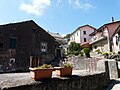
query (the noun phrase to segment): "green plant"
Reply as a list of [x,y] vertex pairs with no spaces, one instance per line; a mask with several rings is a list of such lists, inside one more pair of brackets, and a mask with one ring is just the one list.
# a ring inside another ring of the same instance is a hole
[[64,67],[72,67],[74,66],[70,63],[64,63]]
[[51,65],[45,64],[42,65],[34,68],[37,69],[47,69],[51,68]]
[[84,53],[82,52],[77,56],[82,57],[84,56]]
[[112,52],[108,52],[109,55],[112,55],[114,53]]
[[71,42],[69,45],[68,50],[68,54],[79,55],[81,52],[82,47],[81,47],[79,43]]
[[86,57],[90,57],[90,48],[84,48],[83,50],[86,56]]
[[102,55],[108,55],[108,52],[102,52]]
[[103,58],[108,58],[109,56],[108,52],[102,52],[102,55],[105,57]]
[[101,53],[100,49],[98,49],[94,51],[98,53],[98,54]]
[[73,64],[69,62],[63,62],[58,65],[61,67],[73,67]]

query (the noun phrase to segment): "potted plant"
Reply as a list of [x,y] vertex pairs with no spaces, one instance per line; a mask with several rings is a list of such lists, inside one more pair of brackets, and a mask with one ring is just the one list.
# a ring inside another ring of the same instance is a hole
[[53,68],[52,70],[51,65],[43,64],[44,65],[33,68],[29,68],[30,70],[30,75],[32,79],[37,80],[47,79],[52,77],[52,72]]
[[56,73],[56,75],[62,77],[67,76],[71,76],[72,75],[72,71],[73,65],[70,63],[67,62],[60,64],[60,67],[56,67],[55,69]]

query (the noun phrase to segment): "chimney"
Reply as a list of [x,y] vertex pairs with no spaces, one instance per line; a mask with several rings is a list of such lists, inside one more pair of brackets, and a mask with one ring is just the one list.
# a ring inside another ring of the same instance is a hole
[[114,22],[114,17],[112,17],[112,22]]

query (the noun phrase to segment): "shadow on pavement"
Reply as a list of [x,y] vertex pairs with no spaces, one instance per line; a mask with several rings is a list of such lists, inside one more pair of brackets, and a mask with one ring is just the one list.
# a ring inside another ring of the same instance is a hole
[[111,80],[109,84],[103,89],[106,90],[111,90],[115,85],[116,84],[120,84],[120,80]]

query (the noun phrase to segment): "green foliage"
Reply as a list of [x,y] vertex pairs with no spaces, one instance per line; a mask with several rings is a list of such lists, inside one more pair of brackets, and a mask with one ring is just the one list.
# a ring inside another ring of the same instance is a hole
[[73,64],[69,62],[62,62],[58,64],[60,65],[58,66],[63,67],[73,67]]
[[64,39],[70,39],[70,35],[72,34],[66,34],[68,35],[64,36]]
[[72,34],[66,34],[68,35],[64,36],[64,39],[67,39],[67,42],[71,41],[70,40],[70,35]]
[[102,55],[108,55],[108,52],[102,52]]
[[45,64],[42,65],[35,68],[38,69],[47,69],[51,68],[51,65]]
[[98,49],[94,51],[97,52],[99,55],[101,53],[100,49]]
[[112,52],[102,52],[102,54],[105,58],[109,58],[109,56],[115,54]]
[[109,56],[108,52],[102,52],[102,55],[105,57],[103,58],[108,58]]
[[82,46],[81,48],[80,44],[73,42],[71,42],[68,48],[68,53],[70,54],[79,55],[81,52]]
[[84,48],[83,50],[86,56],[86,57],[90,57],[90,48]]
[[70,63],[64,63],[64,67],[72,67],[74,66]]

